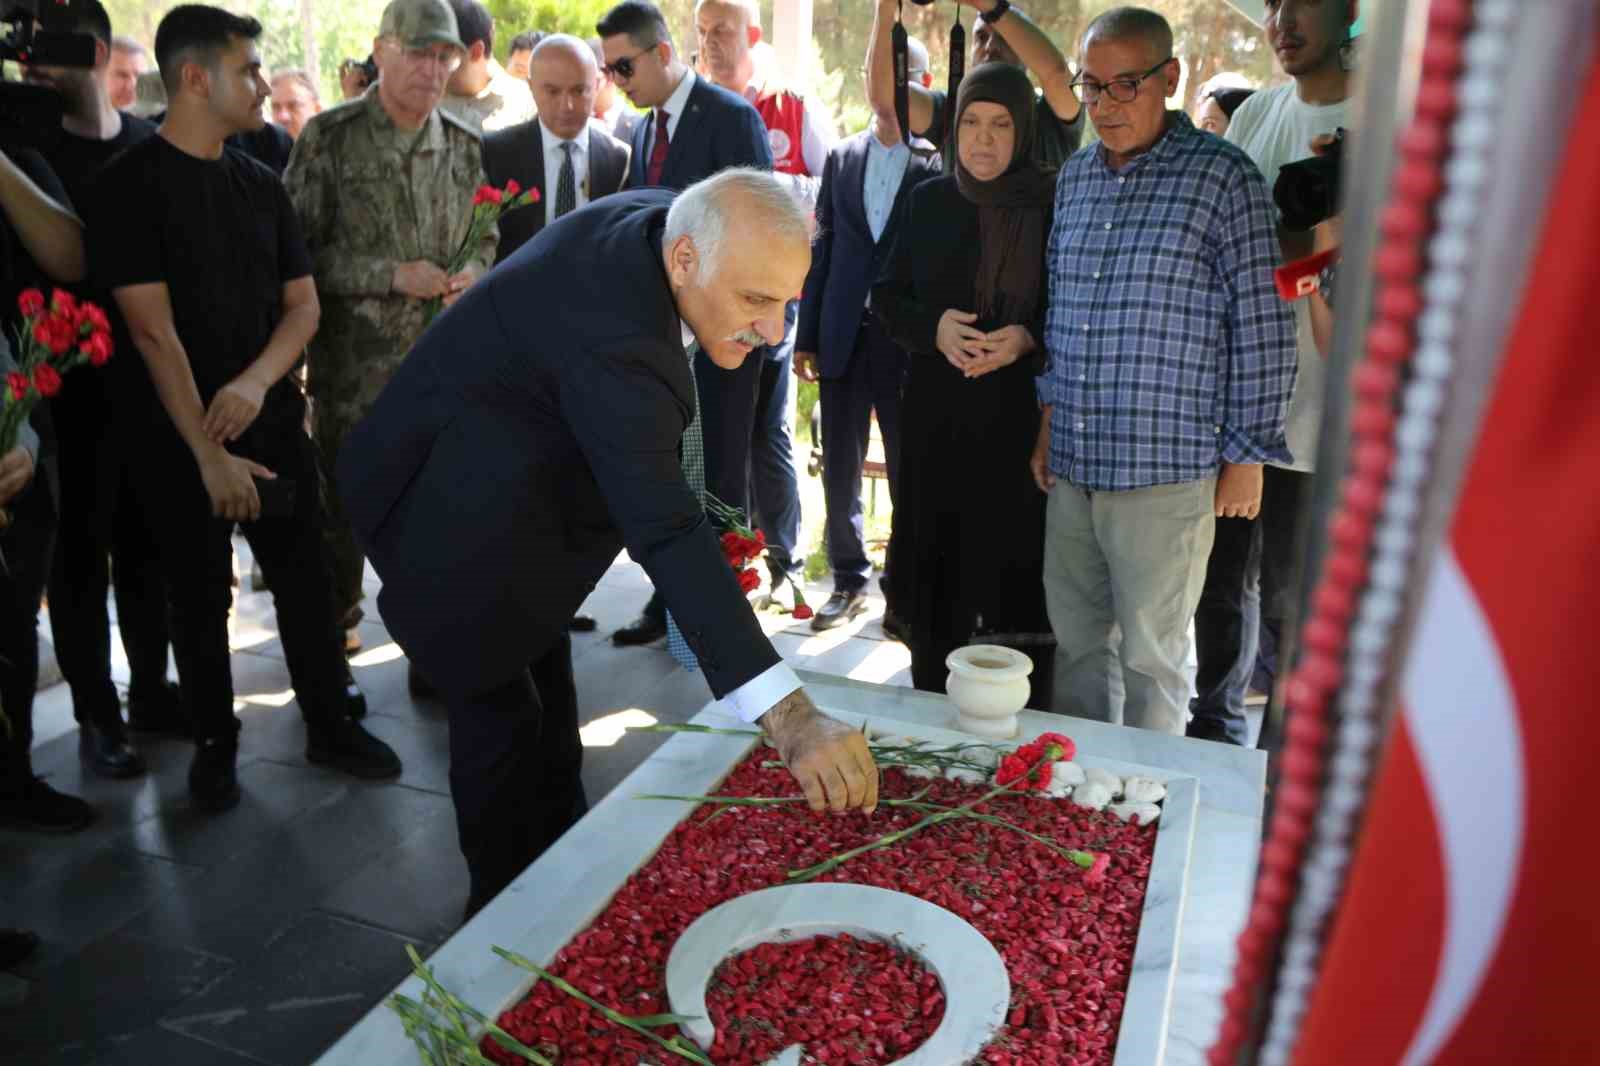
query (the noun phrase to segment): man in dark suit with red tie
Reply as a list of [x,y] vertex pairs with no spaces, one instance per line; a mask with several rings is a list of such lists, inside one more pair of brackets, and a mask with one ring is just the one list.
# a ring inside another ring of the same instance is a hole
[[[773,161],[765,125],[756,109],[742,98],[698,76],[678,57],[664,15],[651,3],[629,0],[613,8],[596,24],[606,61],[606,72],[637,107],[649,109],[649,115],[636,126],[633,137],[629,187],[656,186],[682,189],[730,166],[772,169]],[[659,595],[652,596],[639,620],[613,635],[620,645],[651,643],[666,634],[665,610]],[[701,374],[696,384],[704,412],[722,408],[722,391],[752,388],[756,379],[747,374]],[[707,437],[707,475],[715,469],[735,469],[734,456],[710,455],[711,450],[735,446]],[[745,492],[732,492],[708,478],[707,490],[731,500],[744,500]],[[740,461],[749,456],[748,432],[738,445]]]
[[573,35],[548,35],[535,46],[529,64],[529,81],[538,108],[535,120],[484,136],[483,147],[484,166],[490,184],[502,188],[510,179],[540,192],[540,200],[501,216],[497,263],[507,258],[551,222],[603,196],[620,191],[627,179],[631,148],[590,121],[599,69],[587,44]]
[[530,668],[566,640],[566,623],[624,545],[657,584],[697,657],[712,691],[740,719],[759,723],[815,808],[875,807],[878,777],[862,733],[818,711],[763,633],[679,464],[678,446],[696,404],[685,347],[697,342],[720,368],[737,368],[757,346],[782,338],[785,302],[801,287],[810,262],[808,214],[770,174],[741,168],[717,176],[678,195],[659,189],[625,191],[557,221],[471,289],[427,331],[346,444],[337,472],[347,515],[384,585],[378,599],[388,631],[449,703],[451,785],[476,908],[497,894],[585,810],[576,705],[567,692],[553,700]]

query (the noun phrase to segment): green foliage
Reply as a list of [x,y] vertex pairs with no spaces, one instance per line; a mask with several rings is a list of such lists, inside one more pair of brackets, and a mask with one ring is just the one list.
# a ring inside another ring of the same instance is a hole
[[502,62],[506,59],[511,39],[520,33],[536,30],[548,33],[561,32],[587,39],[595,35],[595,24],[614,4],[615,0],[485,0],[485,4],[495,19],[495,53]]

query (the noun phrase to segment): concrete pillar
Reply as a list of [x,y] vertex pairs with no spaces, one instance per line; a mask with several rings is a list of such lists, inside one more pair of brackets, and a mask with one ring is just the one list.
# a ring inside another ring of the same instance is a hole
[[804,94],[811,90],[809,79],[811,65],[813,0],[773,0],[770,39],[777,59],[781,84]]

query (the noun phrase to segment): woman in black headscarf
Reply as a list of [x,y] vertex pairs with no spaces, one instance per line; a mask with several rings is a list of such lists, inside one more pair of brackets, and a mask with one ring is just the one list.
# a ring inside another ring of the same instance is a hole
[[961,84],[957,100],[955,174],[925,182],[912,191],[886,273],[873,290],[872,305],[894,337],[912,356],[902,407],[902,450],[889,556],[889,598],[910,629],[913,682],[921,690],[944,691],[949,651],[973,642],[1004,644],[1029,653],[1035,661],[1031,707],[1048,710],[1054,646],[1043,601],[1042,566],[1045,500],[1028,471],[1039,419],[1034,380],[1044,367],[1045,253],[1056,175],[1031,162],[1036,97],[1022,68],[991,62],[974,69]]

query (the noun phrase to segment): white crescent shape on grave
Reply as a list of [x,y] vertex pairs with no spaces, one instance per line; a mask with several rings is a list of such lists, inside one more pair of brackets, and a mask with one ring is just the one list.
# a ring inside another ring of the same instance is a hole
[[[1446,895],[1443,941],[1437,977],[1402,1066],[1419,1066],[1432,1061],[1464,1017],[1498,948],[1520,869],[1525,827],[1524,758],[1516,700],[1493,631],[1453,551],[1440,557],[1426,594],[1404,679],[1406,716],[1440,836]],[[1499,861],[1484,862],[1486,851]]]
[[[891,1066],[944,1066],[969,1060],[991,1040],[1004,1022],[1010,999],[1010,982],[1003,960],[982,933],[956,914],[914,896],[870,886],[832,883],[779,886],[744,895],[715,907],[693,922],[674,944],[667,963],[666,982],[671,1013],[692,1016],[681,1028],[703,1049],[710,1049],[716,1036],[705,1002],[705,989],[722,960],[761,944],[843,934],[895,943],[918,957],[940,980],[947,1001],[941,1024],[919,1048]],[[773,1062],[798,1061],[795,1048],[789,1048]]]

